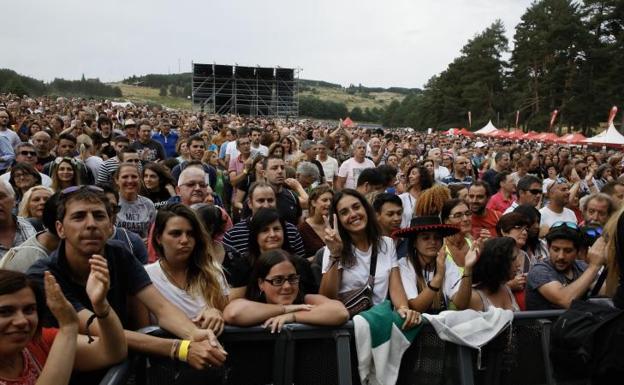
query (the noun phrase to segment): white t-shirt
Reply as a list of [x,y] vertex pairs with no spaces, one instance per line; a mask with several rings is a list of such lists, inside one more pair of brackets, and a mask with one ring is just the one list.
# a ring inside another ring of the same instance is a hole
[[434,179],[439,182],[445,177],[450,175],[450,171],[445,167],[441,165],[434,169]]
[[237,144],[236,139],[232,141],[227,143],[226,150],[225,154],[230,156],[230,161],[231,159],[235,159],[239,156],[239,152],[237,148]]
[[545,226],[551,227],[555,223],[560,221],[577,223],[577,218],[573,211],[569,209],[564,207],[562,213],[556,213],[550,209],[546,206],[539,210],[541,214],[540,226]]
[[[151,264],[146,265],[145,269],[157,290],[171,303],[173,304],[183,311],[187,317],[191,319],[199,315],[206,305],[205,299],[200,296],[196,297],[181,289],[172,284],[167,278],[159,262],[158,261]],[[224,277],[222,277],[221,282],[222,293],[225,296],[229,295],[229,290],[227,284],[225,284]]]
[[85,161],[86,166],[91,170],[92,174],[92,175],[97,176],[100,167],[104,162],[104,160],[98,156],[89,156]]
[[[391,238],[383,236],[380,243],[378,252],[374,283],[373,296],[373,303],[378,304],[385,300],[388,294],[389,286],[389,279],[392,268],[398,267],[398,264],[395,245]],[[349,268],[339,267],[342,271],[341,285],[337,293],[342,293],[357,289],[363,288],[368,280],[370,272],[371,247],[366,251],[360,251],[354,247],[353,250],[356,260],[355,264]],[[329,257],[330,253],[327,247],[324,248],[322,271],[325,274],[330,268],[331,262]]]
[[[418,279],[413,265],[408,257],[404,257],[399,260],[399,265],[402,281],[406,294],[408,300],[416,298],[419,293],[417,285]],[[455,264],[447,258],[445,262],[445,277],[443,287],[442,289],[446,299],[447,303],[450,302],[450,298],[455,295],[459,288],[459,282],[455,287],[451,288],[457,279],[461,277],[460,272]],[[434,275],[434,271],[425,271],[424,278],[426,282],[430,282]],[[446,284],[450,281],[450,284]]]
[[12,147],[15,149],[16,146],[22,142],[18,134],[14,131],[10,129],[6,129],[4,130],[0,130],[0,135],[6,138],[10,142]]
[[339,168],[338,163],[336,159],[329,156],[328,156],[326,160],[322,162],[318,157],[317,160],[321,163],[325,177],[326,181],[333,182],[334,178],[337,174]]
[[260,144],[257,148],[252,146],[251,147],[251,153],[252,157],[255,156],[256,153],[258,153],[266,157],[268,156],[268,147],[265,146]]
[[405,192],[399,195],[402,202],[403,211],[402,215],[401,228],[409,227],[412,218],[414,213],[414,209],[416,204],[416,199],[409,192]]
[[346,188],[355,189],[357,185],[357,181],[360,174],[364,169],[370,168],[374,168],[375,166],[374,162],[366,157],[362,163],[357,162],[353,157],[342,163],[340,167],[338,172],[338,176],[347,178],[344,187]]

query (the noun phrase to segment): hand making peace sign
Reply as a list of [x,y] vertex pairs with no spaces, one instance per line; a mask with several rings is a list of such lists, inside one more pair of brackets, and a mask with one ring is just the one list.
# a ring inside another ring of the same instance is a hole
[[324,230],[325,234],[323,238],[326,245],[330,252],[330,256],[335,257],[341,255],[343,247],[343,243],[338,230],[338,220],[336,214],[333,214],[333,229],[330,225],[328,216],[324,216],[325,228]]

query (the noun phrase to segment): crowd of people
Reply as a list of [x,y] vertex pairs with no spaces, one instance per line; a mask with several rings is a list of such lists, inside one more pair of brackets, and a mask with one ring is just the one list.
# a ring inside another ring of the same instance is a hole
[[[94,100],[0,95],[0,357],[0,383],[31,384],[37,379],[66,384],[73,369],[92,371],[122,360],[129,350],[184,362],[196,369],[222,366],[228,355],[217,339],[226,324],[240,326],[261,325],[277,333],[288,323],[339,326],[362,310],[389,300],[408,330],[420,324],[420,314],[452,310],[501,308],[516,311],[568,308],[573,300],[597,296],[611,297],[617,307],[624,307],[624,289],[621,284],[624,184],[624,155],[619,150],[475,137],[454,136],[403,129],[343,127],[335,122],[216,115]],[[135,332],[140,327],[157,324],[176,337],[160,338]]]

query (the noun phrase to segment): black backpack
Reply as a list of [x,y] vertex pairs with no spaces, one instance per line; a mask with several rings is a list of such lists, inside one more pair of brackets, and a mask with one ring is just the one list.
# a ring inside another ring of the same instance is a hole
[[552,326],[551,333],[550,355],[556,377],[561,378],[578,378],[595,377],[616,370],[621,372],[624,368],[624,311],[605,304],[578,300],[574,300],[569,309],[562,314]]

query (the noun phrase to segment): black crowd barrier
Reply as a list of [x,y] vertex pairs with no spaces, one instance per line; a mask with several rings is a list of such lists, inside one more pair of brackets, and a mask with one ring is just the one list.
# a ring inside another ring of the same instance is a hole
[[[353,335],[353,323],[349,322],[341,327],[334,328],[314,327],[298,324],[287,324],[281,333],[272,334],[261,327],[240,328],[227,326],[220,340],[229,354],[224,368],[212,368],[202,371],[193,370],[187,365],[159,357],[144,357],[137,366],[135,380],[138,385],[182,384],[275,385],[301,384],[344,385],[360,384]],[[482,348],[481,358],[476,350],[446,342],[440,339],[431,325],[426,324],[403,356],[397,385],[428,384],[435,385],[458,384],[466,385],[483,384],[585,384],[589,380],[576,378],[555,378],[549,356],[550,325],[563,311],[535,311],[515,313],[512,325]],[[141,330],[155,336],[168,336],[168,333],[156,327]]]

